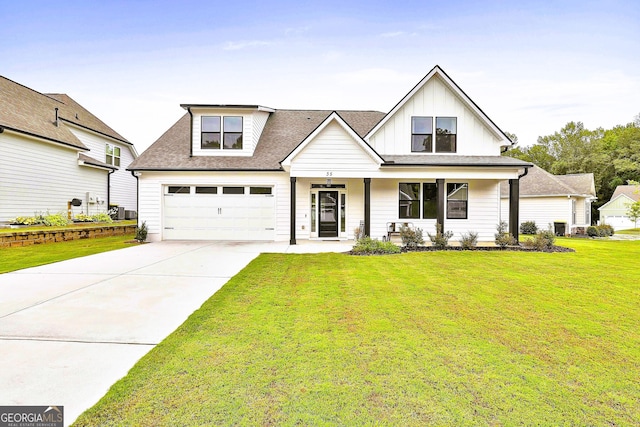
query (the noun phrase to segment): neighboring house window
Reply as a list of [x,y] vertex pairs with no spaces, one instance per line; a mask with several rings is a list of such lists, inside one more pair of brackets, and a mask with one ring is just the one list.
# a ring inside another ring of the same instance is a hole
[[467,219],[468,215],[468,183],[447,183],[447,219]]
[[420,183],[399,183],[399,218],[404,219],[411,218],[420,219]]
[[201,149],[230,149],[235,150],[243,148],[243,118],[240,116],[203,116],[201,119]]
[[120,167],[120,161],[121,153],[120,148],[111,144],[106,144],[106,163],[110,165],[116,166]]
[[436,138],[435,151],[439,153],[455,153],[457,148],[456,146],[457,124],[457,119],[454,117],[436,117]]
[[585,224],[587,225],[591,225],[591,203],[589,200],[585,200]]
[[437,219],[437,183],[423,183],[423,219]]
[[412,146],[411,148],[412,152],[433,152],[432,144],[433,124],[433,117],[412,117]]

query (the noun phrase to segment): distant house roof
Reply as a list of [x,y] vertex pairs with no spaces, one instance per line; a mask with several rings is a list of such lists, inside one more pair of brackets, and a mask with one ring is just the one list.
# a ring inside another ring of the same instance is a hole
[[[282,170],[280,162],[284,159],[334,111],[328,110],[276,110],[270,114],[259,140],[253,156],[191,156],[190,139],[190,117],[187,113],[181,118],[138,158],[129,165],[128,170],[248,170],[261,171]],[[361,138],[384,117],[384,113],[372,111],[336,111],[340,116]]]
[[0,127],[52,141],[83,150],[89,150],[67,127],[56,123],[56,108],[58,108],[58,119],[110,137],[128,144],[132,144],[77,103],[66,94],[43,94],[4,77],[0,76]]
[[[554,175],[537,166],[534,165],[525,176],[520,179],[519,193],[521,197],[566,196],[573,195],[587,197],[596,197],[594,178],[592,173],[561,175]],[[504,181],[501,185],[501,197],[505,198],[509,196],[509,185]]]
[[639,187],[635,185],[620,185],[616,187],[616,188],[611,198],[612,201],[619,196],[624,195],[630,198],[634,201],[640,200],[640,194]]

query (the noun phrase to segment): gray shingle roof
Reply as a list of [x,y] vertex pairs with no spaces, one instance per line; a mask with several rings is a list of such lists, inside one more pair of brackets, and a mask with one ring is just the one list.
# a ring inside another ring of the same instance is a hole
[[101,161],[95,159],[89,156],[88,156],[84,153],[79,153],[78,158],[85,163],[89,165],[97,166],[114,170],[118,168]]
[[5,128],[39,137],[71,146],[83,150],[87,150],[86,146],[64,125],[55,126],[55,108],[58,108],[58,114],[59,118],[116,139],[126,143],[130,143],[120,135],[78,104],[68,96],[63,94],[45,95],[4,77],[0,76],[0,126]]
[[635,185],[620,185],[616,187],[611,199],[612,200],[619,196],[624,194],[633,200],[636,201],[640,200],[640,194],[639,187]]
[[[521,197],[542,196],[562,196],[573,195],[590,196],[595,197],[594,177],[592,173],[565,175],[554,175],[535,165],[527,171],[529,173],[520,179],[519,193]],[[507,182],[501,182],[501,197],[509,197],[509,187]]]
[[[198,156],[190,157],[190,117],[187,113],[181,118],[129,166],[128,170],[282,170],[280,163],[292,151],[333,112],[329,110],[277,110],[270,114],[253,156],[249,157],[233,156],[218,157],[210,156]],[[384,117],[384,113],[372,111],[338,111],[339,115],[349,124],[358,135],[363,136]]]

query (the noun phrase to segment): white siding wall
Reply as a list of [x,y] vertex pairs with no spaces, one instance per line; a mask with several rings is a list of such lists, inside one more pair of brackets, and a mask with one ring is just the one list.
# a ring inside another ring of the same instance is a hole
[[76,150],[24,137],[6,131],[0,135],[0,146],[3,154],[0,158],[0,221],[6,221],[17,216],[31,216],[37,213],[49,213],[67,212],[67,202],[74,198],[82,199],[83,205],[79,208],[74,208],[75,213],[81,212],[92,214],[106,210],[106,204],[87,204],[86,193],[90,192],[106,201],[107,191],[107,171],[78,165],[78,154]]
[[[471,231],[479,233],[479,241],[493,241],[499,213],[499,180],[473,180],[455,179],[444,182],[469,183],[468,219],[445,219],[445,231],[450,230],[454,232],[453,240],[460,240],[461,234]],[[394,180],[379,180],[373,179],[372,184],[371,234],[375,238],[380,238],[387,235],[386,222],[411,222],[414,226],[422,229],[426,240],[428,238],[426,233],[435,233],[435,219],[400,219],[398,215],[398,191],[400,182],[435,182],[433,181],[425,181],[400,179]]]
[[328,172],[335,176],[339,176],[347,173],[353,176],[360,176],[364,173],[378,171],[378,165],[348,133],[337,122],[332,122],[317,135],[291,162],[291,175],[296,176],[300,175],[326,177]]
[[[525,197],[520,197],[519,218],[519,222],[534,221],[539,229],[547,229],[550,223],[552,228],[554,222],[565,222],[569,228],[572,224],[572,212],[571,199],[565,197],[533,197],[529,198]],[[503,221],[509,223],[509,199],[504,197],[501,201],[501,217]],[[584,219],[584,204],[581,209],[579,202],[577,205],[578,212],[578,218]],[[579,212],[582,208],[582,214]]]
[[[370,145],[381,155],[402,155],[411,154],[411,116],[457,117],[457,155],[500,155],[500,149],[498,141],[484,124],[439,78],[435,77],[429,81],[391,117],[385,125],[369,138]],[[429,154],[412,153],[417,156]]]
[[268,112],[260,111],[255,111],[253,114],[253,120],[252,133],[253,131],[252,140],[252,146],[251,151],[254,152],[257,145],[260,137],[268,119],[270,114]]
[[200,172],[143,172],[139,179],[139,222],[146,221],[149,232],[149,241],[160,241],[162,237],[162,222],[163,186],[168,185],[252,185],[273,186],[276,199],[276,240],[283,241],[289,239],[289,176],[285,173],[256,173],[242,172],[230,173],[222,172],[218,173]]
[[621,230],[626,229],[633,228],[637,225],[632,221],[631,221],[627,215],[628,208],[634,201],[630,198],[624,195],[622,195],[607,204],[607,205],[600,209],[600,217],[599,224],[608,224],[612,226],[617,230]]
[[123,207],[127,210],[137,210],[137,188],[136,179],[126,169],[134,159],[134,156],[130,146],[92,132],[70,126],[70,129],[77,138],[91,150],[86,155],[104,163],[106,159],[106,144],[108,143],[120,148],[121,155],[120,168],[111,174],[110,182],[111,186],[111,194],[110,203]]

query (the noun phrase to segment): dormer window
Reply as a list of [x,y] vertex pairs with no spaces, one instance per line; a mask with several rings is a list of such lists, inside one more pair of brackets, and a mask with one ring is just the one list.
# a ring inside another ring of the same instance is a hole
[[243,118],[240,116],[203,116],[201,120],[201,149],[216,149],[239,150],[243,149]]
[[412,152],[432,152],[433,117],[412,117]]
[[436,152],[441,153],[455,153],[457,148],[456,144],[457,124],[457,119],[454,117],[436,117]]
[[435,148],[436,153],[456,153],[457,149],[456,137],[457,135],[457,117],[436,117],[435,120],[435,147],[433,143],[433,130],[434,118],[431,116],[417,117],[412,117],[411,125],[412,131],[411,151],[416,152],[433,153]]

